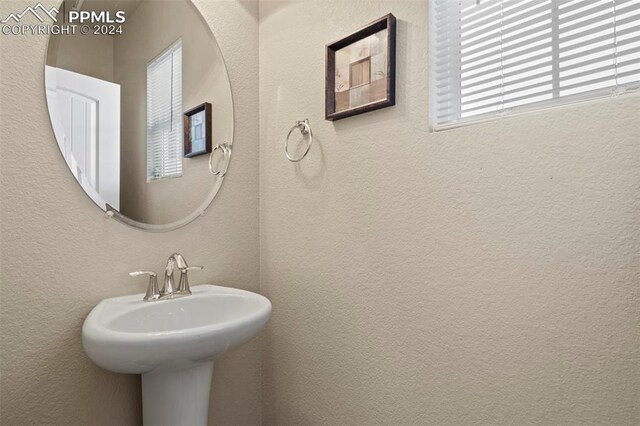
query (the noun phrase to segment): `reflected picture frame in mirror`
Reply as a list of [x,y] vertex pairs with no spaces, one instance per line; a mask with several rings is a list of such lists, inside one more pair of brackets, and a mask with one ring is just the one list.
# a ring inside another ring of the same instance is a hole
[[211,103],[206,102],[184,113],[184,157],[189,158],[212,153],[212,107]]

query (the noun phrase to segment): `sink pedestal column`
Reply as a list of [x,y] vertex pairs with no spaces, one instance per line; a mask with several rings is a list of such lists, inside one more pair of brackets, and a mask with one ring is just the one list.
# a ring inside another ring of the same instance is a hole
[[186,369],[174,371],[154,371],[142,375],[143,424],[147,426],[170,425],[206,426],[208,422],[208,411],[210,391],[213,368],[213,362],[206,362]]

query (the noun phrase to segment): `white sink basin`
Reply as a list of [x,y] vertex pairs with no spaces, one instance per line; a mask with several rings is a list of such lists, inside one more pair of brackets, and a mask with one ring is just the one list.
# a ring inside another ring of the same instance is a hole
[[194,425],[207,423],[208,405],[213,360],[225,352],[234,349],[251,339],[266,323],[271,311],[271,302],[261,295],[242,290],[210,285],[200,285],[192,288],[193,294],[186,297],[148,302],[142,300],[143,294],[104,299],[93,309],[85,320],[82,332],[84,350],[96,364],[110,371],[121,373],[142,374],[143,394],[143,415],[145,424],[173,424]]

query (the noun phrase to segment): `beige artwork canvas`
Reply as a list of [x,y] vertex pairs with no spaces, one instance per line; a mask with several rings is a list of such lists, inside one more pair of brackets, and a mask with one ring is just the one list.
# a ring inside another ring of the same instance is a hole
[[337,51],[335,55],[335,112],[340,112],[384,100],[387,96],[387,35],[388,29],[384,29],[375,34],[353,43]]

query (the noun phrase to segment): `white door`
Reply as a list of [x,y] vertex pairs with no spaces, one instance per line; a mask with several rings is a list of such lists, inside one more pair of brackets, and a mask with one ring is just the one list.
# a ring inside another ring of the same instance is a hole
[[96,203],[106,210],[106,204],[119,211],[120,199],[120,85],[62,69],[46,66],[47,94],[54,130],[61,151],[70,169],[80,184]]

